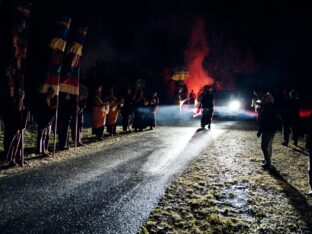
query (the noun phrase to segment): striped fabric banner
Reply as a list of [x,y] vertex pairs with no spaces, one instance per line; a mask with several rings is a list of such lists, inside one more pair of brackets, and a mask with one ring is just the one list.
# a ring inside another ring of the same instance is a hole
[[11,63],[7,70],[6,74],[9,79],[10,97],[21,95],[24,91],[25,69],[25,62],[27,55],[28,40],[29,22],[30,15],[32,3],[27,2],[23,2],[18,4],[16,10],[16,16],[14,22],[12,36],[12,54]]
[[64,54],[67,41],[68,34],[71,22],[71,19],[68,17],[63,17],[58,21],[56,26],[55,35],[51,40],[49,46],[51,50],[51,58],[50,63],[48,67],[48,71],[47,78],[42,86],[39,91],[41,93],[46,93],[50,87],[53,88],[55,94],[58,95],[59,91],[59,87],[61,71],[63,59]]
[[60,92],[67,93],[74,95],[79,95],[79,86],[80,64],[80,59],[82,55],[82,48],[83,44],[87,31],[88,27],[79,27],[73,32],[72,37],[67,48],[66,54],[62,71],[62,73],[60,85]]

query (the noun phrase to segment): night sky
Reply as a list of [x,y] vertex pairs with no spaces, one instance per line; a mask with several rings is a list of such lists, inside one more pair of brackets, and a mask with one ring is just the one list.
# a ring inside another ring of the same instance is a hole
[[[89,0],[82,3],[75,1],[45,1],[33,1],[32,22],[30,44],[30,58],[34,61],[40,61],[41,53],[46,47],[50,34],[49,30],[57,18],[62,15],[70,16],[75,24],[85,24],[89,26],[87,37],[84,47],[84,55],[82,61],[82,67],[84,71],[98,59],[133,61],[153,67],[170,67],[183,66],[185,60],[184,55],[194,23],[199,17],[204,20],[208,41],[211,35],[218,35],[222,40],[222,44],[233,46],[239,50],[252,53],[255,63],[253,72],[246,74],[236,74],[235,80],[241,85],[268,88],[279,86],[295,87],[307,93],[307,85],[310,77],[311,47],[311,14],[307,1],[185,1],[97,1]],[[0,0],[0,58],[2,71],[9,57],[5,54],[8,44],[10,19],[14,1]],[[208,42],[208,48],[213,46]]]

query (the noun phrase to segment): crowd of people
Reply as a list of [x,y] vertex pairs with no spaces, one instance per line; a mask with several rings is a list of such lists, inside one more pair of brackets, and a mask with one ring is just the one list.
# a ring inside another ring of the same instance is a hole
[[[263,169],[271,169],[272,167],[271,161],[272,155],[272,147],[273,139],[278,127],[278,122],[282,122],[283,141],[281,144],[286,147],[289,145],[290,133],[292,133],[293,146],[298,146],[298,142],[300,133],[300,102],[298,92],[292,89],[289,93],[286,89],[281,92],[276,94],[275,99],[271,93],[263,94],[259,110],[258,119],[259,128],[256,136],[261,137],[261,147],[264,158],[262,166]],[[311,114],[305,127],[306,139],[306,148],[309,153],[309,180],[310,190],[309,194],[312,194],[312,114]]]
[[[98,142],[104,140],[104,133],[105,127],[109,136],[115,136],[117,123],[120,115],[122,122],[122,129],[125,133],[133,131],[142,131],[146,128],[152,129],[156,127],[156,116],[159,100],[157,92],[150,92],[146,95],[143,88],[137,89],[128,88],[122,96],[118,97],[115,96],[114,87],[112,86],[104,90],[100,84],[90,93],[83,93],[78,96],[60,92],[57,97],[52,87],[49,88],[47,93],[38,93],[32,103],[32,107],[28,108],[24,101],[22,106],[9,104],[5,114],[4,125],[4,149],[3,160],[9,163],[10,166],[22,165],[25,162],[22,157],[23,151],[23,136],[22,132],[25,130],[27,123],[30,118],[36,122],[37,128],[37,133],[36,154],[42,156],[49,156],[56,152],[56,144],[58,150],[68,150],[70,136],[76,147],[83,146],[82,137],[82,133],[84,121],[84,111],[89,108],[91,116],[92,132]],[[58,137],[58,142],[54,144],[53,150],[51,150],[52,146],[48,144],[53,129]],[[16,111],[16,107],[21,108]]]
[[112,136],[116,134],[116,129],[118,117],[120,114],[122,118],[122,128],[124,132],[131,132],[132,130],[137,131],[141,131],[148,127],[151,131],[156,125],[156,116],[159,99],[156,92],[149,96],[146,96],[143,89],[133,91],[131,88],[128,88],[123,97],[118,99],[114,93],[114,89],[112,86],[108,91],[108,96],[103,97],[103,90],[102,86],[98,86],[93,96],[90,104],[92,124],[92,131],[96,136],[96,140],[103,140],[104,130],[105,126],[107,126],[107,132]]
[[[127,88],[123,94],[117,97],[112,86],[105,90],[100,84],[89,94],[76,96],[60,92],[56,97],[54,90],[50,87],[47,93],[37,95],[34,107],[30,110],[22,104],[25,97],[21,95],[19,100],[10,99],[12,103],[8,102],[4,123],[5,127],[4,140],[5,160],[13,166],[20,164],[23,144],[22,132],[31,116],[37,122],[37,135],[36,154],[49,157],[52,153],[49,141],[51,132],[53,128],[58,136],[58,150],[69,150],[69,132],[76,147],[83,146],[82,137],[84,109],[89,108],[91,116],[92,133],[97,141],[103,141],[105,126],[109,137],[117,134],[116,130],[117,122],[120,116],[123,132],[142,131],[148,127],[151,131],[156,125],[156,115],[159,103],[157,92],[150,92],[146,95],[143,88]],[[300,102],[298,93],[295,89],[291,91],[283,90],[273,95],[269,93],[258,95],[257,99],[262,99],[258,104],[258,122],[259,126],[257,136],[261,138],[261,147],[264,157],[262,169],[271,169],[272,147],[273,139],[280,123],[282,123],[283,142],[280,143],[286,147],[290,144],[290,135],[292,135],[293,145],[297,146],[301,134],[300,127],[301,122],[300,115]],[[210,86],[204,86],[197,98],[192,90],[188,97],[190,105],[194,105],[195,99],[202,114],[200,124],[203,129],[207,126],[210,130],[214,106],[214,95]],[[305,128],[307,136],[306,141],[306,147],[309,153],[309,182],[312,195],[312,113]]]

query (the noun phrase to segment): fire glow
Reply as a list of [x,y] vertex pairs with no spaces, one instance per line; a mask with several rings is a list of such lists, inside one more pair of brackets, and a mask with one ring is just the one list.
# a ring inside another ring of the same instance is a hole
[[197,96],[201,88],[205,85],[211,85],[214,83],[214,79],[208,75],[208,73],[204,70],[203,66],[203,62],[209,51],[205,35],[204,24],[204,20],[198,20],[195,25],[194,29],[192,31],[190,41],[187,49],[185,55],[185,60],[189,73],[187,77],[184,82],[186,85],[189,92],[193,91]]

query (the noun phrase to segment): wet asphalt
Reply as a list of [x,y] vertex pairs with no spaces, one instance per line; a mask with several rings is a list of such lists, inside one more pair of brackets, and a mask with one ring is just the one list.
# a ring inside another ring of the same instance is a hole
[[18,174],[0,178],[0,233],[136,233],[156,205],[170,183],[205,149],[216,139],[231,127],[235,122],[221,122],[213,124],[211,130],[198,131],[198,122],[186,124],[178,124],[174,126],[162,126],[152,131],[145,131],[134,135],[130,138],[125,138],[113,144],[105,146],[100,150],[80,156],[57,162]]

